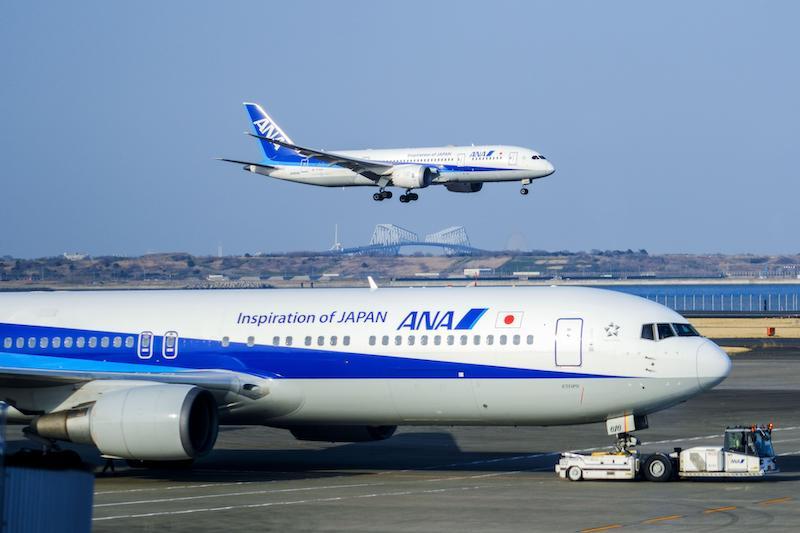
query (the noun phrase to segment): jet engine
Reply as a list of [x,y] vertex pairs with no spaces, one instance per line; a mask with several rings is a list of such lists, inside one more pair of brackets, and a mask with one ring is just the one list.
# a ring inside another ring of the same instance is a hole
[[352,426],[323,425],[319,426],[293,426],[287,428],[297,440],[308,441],[333,442],[364,442],[384,440],[390,438],[395,432],[398,426]]
[[445,186],[449,192],[470,193],[479,192],[483,186],[483,182],[455,182],[451,183],[446,183]]
[[437,169],[421,165],[412,165],[399,165],[394,167],[391,174],[391,181],[394,186],[410,189],[424,188],[430,185],[435,176],[439,174]]
[[73,409],[54,412],[40,416],[33,421],[31,428],[34,433],[45,438],[94,445],[104,456],[116,458],[161,461],[175,461],[191,459],[202,456],[211,451],[217,438],[218,420],[216,400],[209,391],[190,385],[168,384],[153,384],[106,392],[92,404]]

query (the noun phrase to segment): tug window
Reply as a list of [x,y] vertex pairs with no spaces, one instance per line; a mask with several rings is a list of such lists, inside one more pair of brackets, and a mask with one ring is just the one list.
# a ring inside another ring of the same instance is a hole
[[655,340],[653,328],[653,324],[646,324],[642,326],[641,338],[648,340]]
[[660,322],[657,326],[659,340],[665,339],[669,337],[675,336],[675,332],[672,329],[671,324],[661,324]]

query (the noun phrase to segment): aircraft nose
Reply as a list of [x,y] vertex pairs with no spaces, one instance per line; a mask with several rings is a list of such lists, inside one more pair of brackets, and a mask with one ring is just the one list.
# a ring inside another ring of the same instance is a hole
[[718,346],[707,339],[697,350],[696,359],[696,364],[698,383],[701,390],[707,390],[713,388],[725,379],[729,375],[732,365],[731,361],[727,354]]
[[549,175],[553,173],[554,173],[555,169],[553,165],[548,161],[544,161],[545,165],[545,170],[546,174],[544,175]]

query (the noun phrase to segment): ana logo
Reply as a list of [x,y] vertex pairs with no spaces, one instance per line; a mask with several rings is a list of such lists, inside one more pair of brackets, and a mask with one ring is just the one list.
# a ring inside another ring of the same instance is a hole
[[398,330],[406,328],[413,331],[420,330],[436,330],[440,329],[453,330],[468,330],[473,328],[478,321],[488,309],[486,308],[471,308],[454,326],[455,316],[455,312],[451,310],[447,311],[412,311],[407,314],[398,327]]
[[471,152],[470,157],[473,158],[487,158],[492,157],[495,151],[494,150],[490,150],[488,151],[475,151]]
[[[271,122],[268,118],[263,118],[253,122],[253,124],[257,129],[260,135],[269,139],[273,139],[284,142],[290,142],[282,133],[275,124]],[[273,144],[276,150],[281,146],[279,145]]]

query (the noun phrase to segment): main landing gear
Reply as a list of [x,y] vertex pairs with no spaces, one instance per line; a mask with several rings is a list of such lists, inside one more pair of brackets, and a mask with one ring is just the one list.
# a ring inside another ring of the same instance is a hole
[[523,179],[524,180],[521,180],[522,185],[523,185],[520,191],[520,194],[524,196],[528,195],[529,191],[526,187],[533,181],[530,179]]
[[409,202],[418,200],[419,197],[418,194],[409,191],[405,194],[400,196],[399,199],[401,203],[407,203]]
[[381,189],[379,192],[373,194],[373,200],[378,201],[382,201],[385,199],[391,199],[393,195],[391,191],[389,191]]

